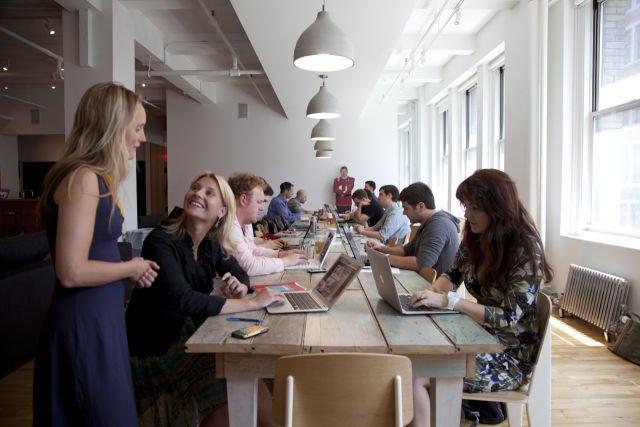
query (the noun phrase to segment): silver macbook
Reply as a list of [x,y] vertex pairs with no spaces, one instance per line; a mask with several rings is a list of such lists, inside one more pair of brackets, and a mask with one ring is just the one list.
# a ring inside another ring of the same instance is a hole
[[272,314],[315,312],[321,312],[328,311],[336,302],[348,286],[361,270],[362,264],[354,259],[342,254],[340,256],[328,271],[311,291],[302,291],[284,292],[285,299],[284,303],[266,307],[267,311]]
[[388,257],[384,254],[369,247],[367,251],[373,274],[376,287],[380,296],[390,305],[399,312],[406,315],[445,314],[457,313],[456,311],[445,309],[425,307],[412,308],[409,304],[410,293],[398,293],[392,273]]
[[285,270],[303,270],[314,271],[318,269],[322,269],[325,261],[329,252],[330,248],[335,236],[335,232],[329,232],[324,244],[322,251],[316,255],[316,258],[310,260],[306,263],[293,265],[285,267]]

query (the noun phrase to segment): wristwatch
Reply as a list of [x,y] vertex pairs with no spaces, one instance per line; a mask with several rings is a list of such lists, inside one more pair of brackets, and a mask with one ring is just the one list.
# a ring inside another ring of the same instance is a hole
[[448,292],[447,296],[448,298],[447,309],[452,310],[453,310],[457,302],[459,301],[460,297],[456,292]]

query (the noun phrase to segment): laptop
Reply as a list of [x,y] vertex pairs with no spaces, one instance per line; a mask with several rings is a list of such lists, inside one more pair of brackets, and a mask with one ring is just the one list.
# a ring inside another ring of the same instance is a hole
[[325,261],[329,252],[330,247],[333,241],[335,236],[335,232],[329,232],[324,244],[322,251],[318,254],[317,253],[317,258],[310,259],[308,263],[286,266],[284,270],[306,270],[310,272],[315,272],[315,270],[322,269]]
[[343,235],[346,239],[346,243],[345,248],[348,254],[349,252],[353,258],[362,262],[365,266],[369,266],[368,258],[366,253],[362,253],[359,248],[359,244],[354,238],[350,231],[350,227],[347,223],[341,226],[343,231]]
[[410,307],[409,302],[410,293],[398,293],[392,273],[389,261],[387,255],[368,247],[367,251],[377,290],[380,296],[390,305],[399,312],[406,315],[443,314],[454,314],[458,312],[452,310],[422,306],[417,308]]
[[337,214],[335,210],[329,205],[328,204],[324,204],[325,210],[329,212],[332,215],[336,222],[336,224],[343,222],[344,222],[344,218],[342,214]]
[[340,256],[328,271],[311,291],[300,291],[284,292],[285,299],[284,303],[265,307],[270,314],[321,312],[327,311],[334,305],[345,290],[361,270],[362,264],[355,260],[342,254]]

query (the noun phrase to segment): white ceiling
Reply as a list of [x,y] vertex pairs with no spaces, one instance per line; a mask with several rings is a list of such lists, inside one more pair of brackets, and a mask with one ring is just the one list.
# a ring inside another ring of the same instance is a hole
[[[297,69],[293,64],[293,51],[297,38],[313,21],[323,2],[317,0],[119,0],[132,14],[136,31],[136,85],[152,103],[162,108],[164,103],[164,87],[172,85],[202,103],[216,102],[210,89],[216,85],[239,85],[278,112],[288,117],[304,117],[308,101],[318,90],[321,80],[313,73]],[[351,69],[330,74],[326,86],[341,102],[344,117],[357,117],[372,98],[378,99],[393,91],[442,81],[444,67],[456,55],[473,54],[477,34],[499,10],[512,8],[518,0],[376,0],[328,0],[325,6],[335,23],[348,35],[354,46],[357,64]],[[37,90],[50,90],[56,67],[55,55],[62,55],[61,5],[71,10],[84,7],[100,0],[0,0],[0,66],[10,59],[10,72],[0,72],[0,93],[22,98]],[[238,69],[253,71],[253,75],[230,76],[234,53],[238,59]],[[4,28],[50,51],[51,55],[2,32]],[[51,37],[46,30],[47,19],[59,32]],[[185,70],[193,70],[189,75],[181,75]]]

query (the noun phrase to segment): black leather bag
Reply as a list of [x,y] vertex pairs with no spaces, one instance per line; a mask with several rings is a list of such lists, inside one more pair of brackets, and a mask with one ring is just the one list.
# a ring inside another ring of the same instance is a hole
[[462,399],[462,411],[466,419],[473,421],[470,427],[475,427],[479,423],[490,425],[501,424],[506,418],[506,406],[503,402],[482,401]]
[[633,313],[627,314],[630,318],[623,324],[615,342],[608,346],[609,350],[626,359],[640,366],[640,317]]

